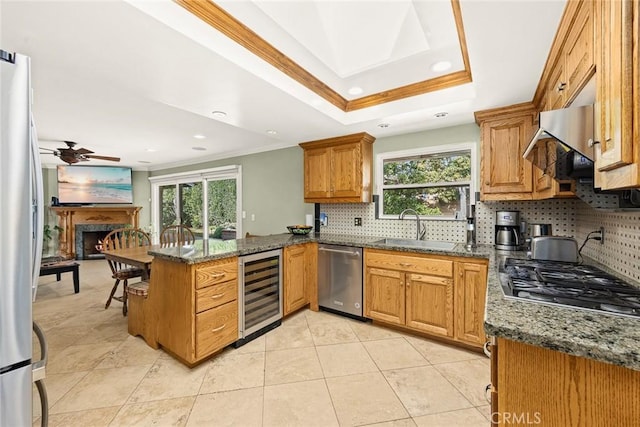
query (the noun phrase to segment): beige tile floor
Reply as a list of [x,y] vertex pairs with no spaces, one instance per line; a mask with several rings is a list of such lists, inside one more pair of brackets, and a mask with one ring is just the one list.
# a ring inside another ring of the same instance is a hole
[[[50,351],[46,383],[49,396],[50,426],[297,426],[487,426],[490,410],[484,398],[484,386],[490,382],[490,362],[482,355],[421,338],[322,312],[303,311],[287,318],[280,327],[238,349],[230,348],[193,369],[187,368],[162,351],[149,348],[142,339],[128,336],[126,321],[117,302],[105,311],[104,303],[112,284],[106,260],[80,261],[81,293],[74,295],[70,274],[64,274],[58,283],[53,275],[40,278],[38,298],[34,306],[34,317],[45,330]],[[34,425],[39,425],[39,400],[34,397]]]

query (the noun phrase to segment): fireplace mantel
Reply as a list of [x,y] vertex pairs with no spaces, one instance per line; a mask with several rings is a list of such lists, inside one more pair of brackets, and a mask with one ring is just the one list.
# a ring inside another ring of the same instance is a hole
[[72,259],[76,258],[75,248],[76,234],[75,226],[78,224],[113,224],[130,225],[136,229],[139,225],[139,212],[142,208],[139,206],[119,206],[97,207],[82,207],[61,206],[49,208],[58,215],[58,225],[64,230],[60,232],[59,247],[59,251],[61,256]]

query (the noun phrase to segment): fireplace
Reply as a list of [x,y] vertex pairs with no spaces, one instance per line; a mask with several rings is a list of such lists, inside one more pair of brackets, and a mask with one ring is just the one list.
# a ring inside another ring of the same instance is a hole
[[104,256],[96,249],[96,245],[111,231],[115,229],[125,227],[125,224],[77,224],[75,227],[75,249],[76,259],[81,260],[103,258]]
[[[57,206],[49,208],[58,215],[58,224],[62,229],[59,240],[59,255],[67,259],[87,259],[84,255],[84,239],[82,235],[86,232],[107,232],[126,226],[136,228],[140,225],[138,219],[141,206],[79,206]],[[91,244],[92,248],[96,244]]]

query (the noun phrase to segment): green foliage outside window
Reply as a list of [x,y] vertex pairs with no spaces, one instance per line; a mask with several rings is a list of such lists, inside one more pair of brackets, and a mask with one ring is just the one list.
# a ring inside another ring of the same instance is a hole
[[[177,223],[178,217],[175,204],[179,204],[181,223],[190,228],[198,235],[202,235],[203,225],[203,186],[202,182],[178,184],[180,198],[176,197],[176,185],[160,186],[161,214],[161,222],[162,228]],[[225,179],[223,180],[213,180],[208,182],[208,210],[209,232],[213,234],[216,229],[235,228],[236,218],[236,179]],[[220,236],[211,236],[215,238]]]
[[462,153],[449,153],[442,155],[421,156],[401,159],[388,159],[383,162],[383,198],[384,214],[391,215],[397,215],[405,209],[410,208],[422,215],[429,216],[454,216],[456,211],[460,210],[461,199],[468,200],[469,186],[471,179],[471,158],[468,152]]

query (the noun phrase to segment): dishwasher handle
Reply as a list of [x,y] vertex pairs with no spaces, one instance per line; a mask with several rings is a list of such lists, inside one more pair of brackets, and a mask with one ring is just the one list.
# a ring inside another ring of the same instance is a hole
[[324,251],[329,252],[346,254],[354,256],[360,256],[360,252],[358,251],[354,251],[333,249],[321,247],[318,248],[319,251]]

